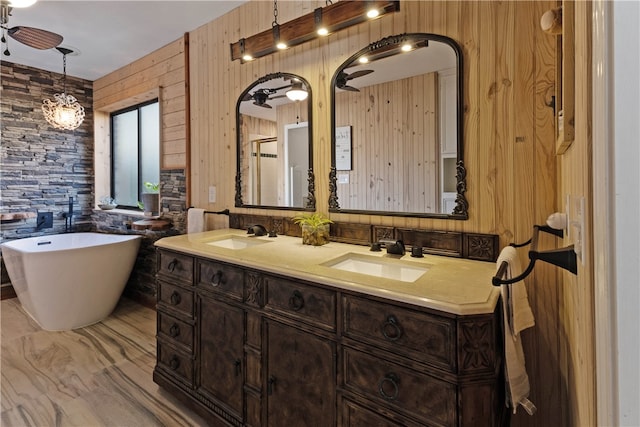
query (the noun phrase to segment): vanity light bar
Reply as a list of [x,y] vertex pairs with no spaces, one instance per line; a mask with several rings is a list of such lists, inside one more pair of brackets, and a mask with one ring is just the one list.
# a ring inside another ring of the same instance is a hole
[[279,42],[286,43],[286,47],[292,47],[322,36],[318,36],[319,22],[325,28],[328,34],[370,20],[367,16],[368,11],[373,8],[379,12],[378,17],[400,10],[400,1],[353,1],[343,0],[317,9],[312,12],[285,23],[279,24],[276,31],[272,28],[230,44],[231,60],[239,59],[242,63],[271,54],[279,50],[275,45]]

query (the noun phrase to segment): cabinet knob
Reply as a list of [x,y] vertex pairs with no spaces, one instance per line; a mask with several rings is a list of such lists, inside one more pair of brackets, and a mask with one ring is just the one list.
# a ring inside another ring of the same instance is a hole
[[393,315],[388,315],[386,320],[382,327],[382,333],[385,338],[390,341],[397,341],[403,334],[402,328],[398,322],[397,318]]
[[175,291],[172,292],[170,299],[172,305],[176,305],[180,304],[181,300],[181,296],[179,292]]
[[175,355],[170,359],[169,363],[169,367],[174,371],[178,369],[180,365],[180,361]]
[[223,271],[222,270],[218,270],[212,277],[211,282],[214,287],[216,287],[220,285],[225,283]]
[[180,328],[178,324],[174,323],[170,328],[169,332],[170,336],[174,338],[180,335]]
[[304,306],[304,298],[301,292],[297,290],[295,290],[289,299],[289,306],[292,310],[297,311],[301,310]]
[[399,386],[400,380],[398,376],[394,373],[387,373],[379,382],[379,388],[378,386],[380,396],[384,398],[385,400],[392,401],[397,399],[399,392]]
[[179,264],[179,263],[178,259],[174,258],[167,266],[167,267],[170,272],[174,272],[174,271]]

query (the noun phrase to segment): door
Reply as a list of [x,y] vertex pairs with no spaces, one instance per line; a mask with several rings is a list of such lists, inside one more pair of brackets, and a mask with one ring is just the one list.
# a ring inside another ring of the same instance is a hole
[[218,402],[238,418],[242,420],[243,406],[243,358],[244,314],[243,309],[199,295],[198,313],[199,357],[198,391],[210,400]]
[[265,374],[266,378],[267,420],[266,425],[275,427],[290,426],[321,427],[335,425],[335,410],[336,406],[335,387],[336,370],[335,353],[335,343],[274,321],[266,320],[267,349]]

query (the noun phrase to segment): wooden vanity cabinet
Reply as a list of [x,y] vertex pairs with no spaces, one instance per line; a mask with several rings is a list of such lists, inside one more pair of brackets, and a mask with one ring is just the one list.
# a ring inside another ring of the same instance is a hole
[[329,426],[506,426],[502,373],[502,348],[497,312],[482,315],[460,316],[335,288],[240,266],[158,249],[158,352],[154,380],[210,420],[211,425],[254,426]]

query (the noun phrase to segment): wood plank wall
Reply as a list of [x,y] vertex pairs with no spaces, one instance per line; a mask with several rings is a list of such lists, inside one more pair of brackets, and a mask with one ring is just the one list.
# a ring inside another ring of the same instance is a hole
[[148,55],[99,79],[94,82],[94,102],[93,107],[96,114],[96,145],[109,147],[109,113],[158,97],[160,101],[160,109],[162,117],[161,142],[161,169],[167,170],[185,168],[187,159],[186,122],[186,80],[185,39],[181,38]]
[[[590,3],[576,2],[576,64],[582,64],[577,68],[576,105],[576,142],[559,161],[555,154],[554,111],[545,104],[555,87],[556,39],[540,31],[539,17],[557,1],[402,1],[400,12],[243,65],[230,60],[229,44],[270,27],[273,3],[253,0],[189,34],[191,134],[191,205],[216,210],[227,208],[240,213],[282,215],[287,212],[234,208],[236,149],[235,106],[239,94],[258,78],[272,72],[289,72],[301,75],[311,84],[313,95],[313,128],[317,210],[327,213],[330,158],[330,80],[337,67],[357,50],[388,35],[410,32],[438,33],[451,37],[462,46],[464,56],[465,94],[464,145],[468,179],[469,221],[357,215],[331,214],[334,220],[406,227],[499,234],[501,245],[528,240],[534,224],[543,224],[547,216],[563,206],[564,193],[590,195],[589,96]],[[513,420],[513,426],[595,426],[595,382],[594,378],[592,274],[581,265],[578,277],[541,264],[526,282],[537,325],[522,334],[534,401],[539,411],[531,418],[520,410]],[[179,61],[172,63],[167,51],[184,46],[182,39],[96,82],[94,96],[97,110],[162,84],[165,100],[171,87],[181,98],[179,77],[170,85],[152,76],[161,69],[178,76]],[[325,5],[325,1],[279,2],[279,21],[284,22]],[[162,167],[186,165],[187,144],[179,141],[183,132],[178,130],[174,153],[167,147]],[[162,121],[167,124],[184,125],[177,106],[174,115]],[[208,203],[208,187],[217,187],[217,202]],[[555,246],[553,238],[542,239],[541,246]],[[519,251],[524,263],[526,250]]]
[[337,191],[340,208],[362,210],[439,213],[439,162],[440,150],[438,136],[438,73],[428,73],[422,75],[395,81],[362,87],[359,92],[339,91],[335,96],[336,127],[351,126],[351,148],[352,169],[338,172],[349,177],[349,184],[338,184]]

